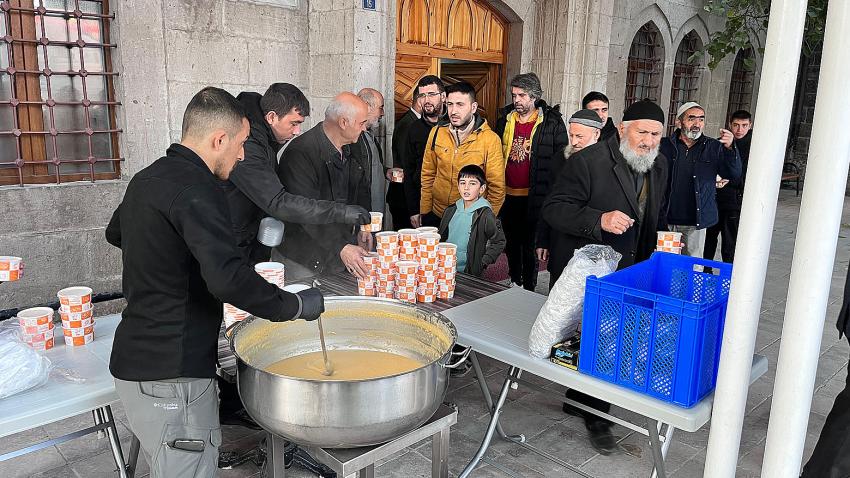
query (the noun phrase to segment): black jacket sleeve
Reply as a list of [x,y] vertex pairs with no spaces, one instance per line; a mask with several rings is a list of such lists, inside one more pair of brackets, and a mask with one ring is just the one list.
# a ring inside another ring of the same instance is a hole
[[718,175],[726,179],[735,180],[741,177],[742,171],[742,166],[737,147],[733,142],[732,148],[728,149],[722,145],[722,143],[716,142],[715,145],[714,157],[717,162]]
[[542,213],[543,218],[555,230],[575,236],[601,241],[601,215],[605,212],[587,206],[591,196],[591,180],[586,161],[582,158],[573,157],[564,164],[553,188],[543,206]]
[[266,149],[252,137],[244,145],[245,153],[244,160],[238,163],[232,172],[229,179],[247,197],[267,214],[285,222],[291,222],[303,224],[345,223],[345,206],[331,201],[312,199],[287,192],[266,156]]
[[[312,199],[317,199],[320,189],[318,173],[314,165],[314,161],[307,156],[307,152],[303,150],[288,150],[279,166],[278,173],[281,179],[292,193]],[[302,228],[311,238],[315,244],[327,245],[335,253],[339,253],[344,246],[351,243],[356,243],[356,235],[345,233],[350,229],[339,227],[324,227],[320,225],[302,224]]]
[[423,127],[420,122],[415,122],[408,129],[407,141],[403,148],[402,165],[404,172],[403,186],[408,209],[411,215],[415,215],[420,211],[421,177],[422,156],[425,151],[419,151],[419,140],[416,140],[421,134]]
[[105,230],[105,236],[108,243],[116,247],[121,248],[120,212],[121,206],[120,204],[115,210]]
[[257,316],[274,321],[290,320],[298,315],[300,309],[298,297],[267,282],[254,271],[238,251],[233,234],[228,207],[223,197],[210,188],[197,185],[185,189],[176,196],[169,209],[169,219],[183,239],[200,266],[200,272],[210,292],[222,301],[230,303]]

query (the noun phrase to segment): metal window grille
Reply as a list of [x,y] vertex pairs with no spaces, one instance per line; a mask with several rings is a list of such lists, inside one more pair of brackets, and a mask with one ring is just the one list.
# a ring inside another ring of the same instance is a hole
[[698,63],[689,61],[690,57],[702,48],[701,42],[695,32],[692,31],[685,36],[681,42],[677,51],[674,66],[668,124],[668,136],[676,129],[676,114],[679,107],[686,102],[694,100],[697,96],[700,73]]
[[738,110],[751,110],[751,105],[754,81],[754,72],[752,68],[747,68],[746,61],[754,61],[754,53],[752,48],[747,48],[738,52],[734,63],[730,85],[730,90],[728,103],[727,118],[733,113]]
[[0,29],[0,157],[0,184],[15,184],[58,183],[119,177],[118,133],[122,131],[116,127],[116,107],[120,104],[114,97],[114,78],[118,74],[112,71],[111,51],[116,46],[109,42],[109,28],[114,15],[109,13],[107,0],[13,0],[0,2],[3,19]]
[[660,40],[660,34],[655,25],[650,22],[641,27],[637,32],[630,48],[626,81],[625,102],[626,108],[637,101],[647,98],[653,101],[658,102],[661,79],[663,75],[663,47]]

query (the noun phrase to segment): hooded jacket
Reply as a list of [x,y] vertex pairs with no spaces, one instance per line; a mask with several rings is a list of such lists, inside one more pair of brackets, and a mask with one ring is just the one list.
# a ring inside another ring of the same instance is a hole
[[[496,217],[486,200],[479,198],[480,204],[474,204],[472,214],[470,230],[468,231],[467,256],[466,266],[462,272],[480,277],[487,265],[494,263],[505,248],[506,242],[500,221]],[[439,230],[442,241],[447,241],[451,232],[450,224],[459,207],[463,207],[463,200],[459,199],[456,203],[446,209],[440,223]]]
[[[741,176],[741,161],[734,143],[731,150],[726,148],[716,139],[707,137],[704,133],[689,149],[680,138],[681,129],[676,129],[671,137],[661,139],[660,152],[667,158],[669,171],[667,194],[661,219],[667,219],[659,226],[665,226],[669,224],[694,226],[698,229],[710,227],[718,222],[718,212],[716,198],[716,175],[734,181]],[[692,201],[695,205],[695,217],[675,217],[670,212],[671,204],[678,201]],[[677,182],[677,171],[685,161],[691,162],[693,169],[693,190]]]
[[459,170],[467,165],[474,164],[484,169],[487,184],[485,197],[491,204],[493,210],[496,215],[504,202],[505,190],[505,161],[502,150],[501,139],[489,127],[486,120],[475,114],[472,130],[460,145],[456,145],[449,126],[438,125],[431,130],[423,156],[421,179],[420,213],[424,215],[431,212],[441,217],[447,207],[461,198],[457,188]]
[[132,382],[179,378],[211,378],[215,376],[218,337],[222,319],[222,301],[228,302],[259,317],[274,321],[289,320],[297,315],[300,308],[298,297],[270,284],[255,273],[235,246],[228,207],[220,188],[220,182],[196,153],[183,145],[172,144],[166,155],[134,175],[130,181],[121,203],[113,214],[105,232],[107,242],[121,249],[123,267],[122,288],[127,304],[115,334],[109,369],[114,377]]
[[345,207],[330,201],[317,201],[287,192],[277,175],[277,153],[282,146],[276,141],[260,107],[261,94],[253,92],[243,92],[236,96],[245,109],[250,123],[250,135],[244,146],[244,159],[232,170],[229,180],[220,182],[226,196],[237,245],[245,256],[254,263],[269,260],[270,249],[256,241],[260,220],[267,215],[283,221],[310,224],[341,223],[345,221]]
[[[528,221],[532,226],[537,223],[543,203],[554,182],[556,163],[563,161],[563,152],[569,141],[567,129],[560,111],[560,106],[549,107],[544,100],[537,100],[535,105],[538,109],[538,123],[533,130],[531,140],[531,172],[528,208]],[[505,141],[511,142],[513,138],[504,138],[508,123],[508,116],[515,111],[512,103],[502,109],[494,131],[502,140],[504,149]]]

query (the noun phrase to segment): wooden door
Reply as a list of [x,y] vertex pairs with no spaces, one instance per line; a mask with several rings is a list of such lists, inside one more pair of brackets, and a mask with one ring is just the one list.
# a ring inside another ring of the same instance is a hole
[[[481,89],[483,95],[479,100],[479,104],[487,115],[495,115],[498,105],[503,99],[500,92],[504,89],[504,68],[509,24],[486,0],[396,0],[397,4],[395,107],[397,118],[406,111],[411,103],[413,88],[420,78],[426,74],[445,75],[438,59],[461,60],[485,65],[464,73],[454,72],[475,85],[483,81],[475,90]],[[482,100],[486,100],[487,106],[482,106]]]
[[501,83],[502,65],[494,64],[469,62],[461,63],[444,63],[441,67],[442,78],[447,85],[465,81],[473,85],[478,103],[478,113],[486,119],[491,127],[495,126],[499,110],[502,106],[502,88]]
[[420,78],[426,75],[440,75],[440,66],[439,59],[422,56],[401,54],[397,54],[396,57],[394,97],[395,107],[395,119],[398,120],[411,107],[413,91]]

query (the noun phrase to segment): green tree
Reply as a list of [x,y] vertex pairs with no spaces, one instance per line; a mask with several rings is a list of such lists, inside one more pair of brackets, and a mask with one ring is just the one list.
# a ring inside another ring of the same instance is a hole
[[[727,55],[736,54],[739,50],[754,46],[762,54],[764,50],[763,40],[768,24],[771,0],[707,0],[704,9],[711,14],[724,17],[726,21],[724,30],[714,32],[702,51],[695,53],[696,58],[706,53],[709,57],[708,67],[714,69]],[[802,49],[803,54],[808,57],[818,50],[823,40],[824,30],[828,0],[809,0],[808,4]],[[746,60],[747,68],[753,68],[754,60]]]

